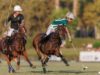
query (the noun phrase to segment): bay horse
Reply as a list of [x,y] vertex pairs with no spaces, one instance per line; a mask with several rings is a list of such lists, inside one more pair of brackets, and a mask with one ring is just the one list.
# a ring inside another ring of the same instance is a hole
[[6,38],[0,38],[0,51],[6,60],[8,65],[8,72],[13,72],[14,74],[15,71],[11,64],[11,61],[13,56],[11,51],[7,50],[7,44],[5,42]]
[[3,54],[6,59],[6,60],[8,64],[8,71],[11,72],[15,72],[15,71],[11,64],[11,60],[14,58],[18,59],[17,60],[17,65],[19,69],[20,61],[20,57],[21,55],[25,57],[26,61],[29,63],[30,67],[34,67],[32,63],[30,61],[27,54],[25,46],[26,46],[26,40],[24,40],[25,32],[25,30],[23,26],[20,26],[18,32],[14,33],[14,34],[11,38],[12,40],[10,44],[7,43],[9,43],[6,38],[7,37],[0,39],[0,50]]
[[34,47],[36,52],[38,56],[41,61],[42,66],[44,74],[45,72],[46,74],[46,66],[45,68],[47,61],[48,63],[49,58],[51,55],[55,55],[61,58],[63,62],[64,62],[66,66],[70,66],[69,65],[67,61],[62,54],[60,50],[61,43],[62,43],[61,39],[62,37],[65,38],[66,36],[66,31],[64,27],[60,25],[58,25],[57,30],[56,28],[55,32],[53,32],[49,35],[46,37],[44,38],[46,39],[42,39],[45,34],[43,33],[38,33],[33,39],[33,47]]
[[13,42],[11,46],[12,51],[13,49],[13,55],[14,53],[16,57],[16,53],[17,55],[18,60],[17,64],[19,68],[20,62],[20,55],[24,56],[27,62],[29,63],[30,67],[36,68],[35,67],[31,62],[28,57],[26,50],[26,41],[27,43],[26,38],[26,34],[25,36],[26,30],[24,26],[20,26],[17,34],[16,32],[13,37]]

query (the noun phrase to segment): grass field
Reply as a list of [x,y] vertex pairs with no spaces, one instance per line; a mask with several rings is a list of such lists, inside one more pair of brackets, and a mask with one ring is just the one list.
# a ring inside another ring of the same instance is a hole
[[[0,75],[95,75],[99,75],[98,73],[100,70],[100,63],[84,63],[76,61],[78,59],[79,53],[80,50],[84,50],[82,49],[78,48],[77,47],[75,51],[73,48],[61,48],[61,50],[63,54],[69,61],[70,66],[66,66],[62,63],[64,62],[49,62],[47,68],[47,72],[48,73],[44,74],[42,70],[41,64],[37,59],[37,55],[34,49],[27,49],[28,55],[30,58],[33,64],[34,63],[36,66],[36,68],[30,68],[27,62],[23,60],[23,57],[21,62],[21,66],[20,70],[16,70],[16,74],[15,72],[14,74],[11,73],[9,74],[8,71],[8,67],[5,60],[3,59],[1,64],[0,62]],[[83,66],[88,66],[88,69],[84,70],[83,71]],[[16,63],[14,62],[12,62],[12,64],[14,67],[16,69]]]
[[[30,68],[27,63],[27,62],[23,60],[21,61],[21,65],[20,70],[16,70],[16,73],[12,74],[12,73],[9,74],[7,70],[8,70],[7,67],[6,61],[3,60],[1,64],[0,62],[0,75],[99,75],[98,73],[100,70],[100,63],[85,63],[73,61],[69,61],[70,66],[66,66],[62,63],[64,62],[58,62],[50,61],[48,64],[47,68],[47,72],[48,73],[44,74],[42,71],[41,63],[38,61],[37,60],[33,62],[36,66],[36,68]],[[88,66],[88,69],[84,70],[83,69],[83,65],[86,66]],[[14,65],[17,65],[13,62],[12,65],[15,67],[13,68],[17,67]]]

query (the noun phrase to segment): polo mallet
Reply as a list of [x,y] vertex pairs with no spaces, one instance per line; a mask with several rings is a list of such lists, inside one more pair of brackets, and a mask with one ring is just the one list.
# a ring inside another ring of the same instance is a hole
[[74,46],[73,42],[71,42],[71,46],[72,46],[74,51],[77,51],[76,47]]
[[71,44],[71,45],[73,49],[75,55],[77,55],[77,50],[74,44],[73,43],[72,41]]
[[[75,53],[77,56],[77,51],[76,53],[77,50],[74,44],[72,43],[74,42],[71,42],[71,46],[72,46]],[[88,67],[82,64],[82,70],[86,70]]]
[[[71,47],[72,45],[73,50],[77,56],[77,50],[75,46],[71,40],[71,36],[68,29],[67,28],[67,33],[68,37],[71,42]],[[86,70],[88,67],[82,64],[82,70]]]

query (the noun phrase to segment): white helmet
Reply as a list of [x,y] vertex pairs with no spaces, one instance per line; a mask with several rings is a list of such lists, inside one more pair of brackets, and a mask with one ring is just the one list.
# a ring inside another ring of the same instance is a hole
[[14,11],[22,11],[22,9],[20,5],[15,5],[14,7]]
[[69,12],[66,14],[66,17],[71,19],[75,19],[75,15],[74,17],[73,13]]

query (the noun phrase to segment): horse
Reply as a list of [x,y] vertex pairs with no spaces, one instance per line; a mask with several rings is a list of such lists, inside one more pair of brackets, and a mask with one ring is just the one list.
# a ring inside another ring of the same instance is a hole
[[15,71],[11,64],[11,60],[14,58],[18,59],[17,60],[17,66],[19,70],[20,62],[20,57],[21,55],[25,57],[26,61],[29,63],[30,67],[36,67],[34,66],[33,65],[30,61],[27,54],[25,46],[26,46],[26,40],[24,39],[25,35],[25,28],[22,26],[20,26],[18,32],[14,33],[10,39],[12,40],[9,41],[6,39],[7,37],[0,39],[0,50],[3,54],[7,61],[8,65],[8,71],[11,72],[15,72]]
[[61,58],[61,60],[66,64],[64,65],[69,66],[68,62],[62,54],[62,51],[61,53],[60,48],[62,41],[61,39],[62,37],[65,38],[67,33],[64,27],[60,25],[58,25],[57,30],[56,28],[55,32],[53,32],[49,35],[46,37],[44,38],[46,39],[41,39],[44,37],[45,33],[38,33],[33,39],[33,43],[32,41],[33,47],[34,47],[36,52],[38,56],[41,61],[42,66],[44,74],[45,72],[46,74],[46,64],[48,61],[51,55],[55,55]]
[[18,68],[20,64],[20,55],[24,56],[27,62],[29,63],[30,67],[36,68],[35,67],[31,62],[28,57],[25,46],[26,46],[26,42],[27,42],[25,38],[26,38],[25,31],[26,33],[25,27],[24,26],[20,26],[17,34],[16,32],[13,37],[14,41],[13,39],[13,42],[12,46],[11,46],[14,53],[17,53],[18,63],[17,61]]
[[[12,52],[8,48],[6,43],[6,38],[4,37],[3,38],[0,38],[0,51],[2,54],[7,62],[8,65],[8,71],[10,73],[10,72],[13,72],[14,73],[15,71],[14,68],[12,67],[12,65],[11,65],[11,60],[13,60],[13,55]],[[8,49],[8,50],[7,50]]]

